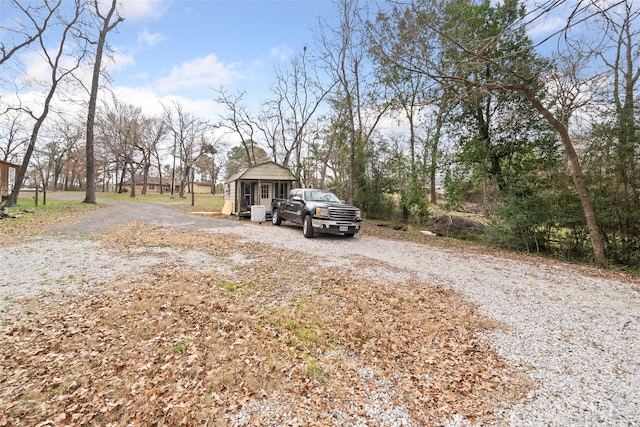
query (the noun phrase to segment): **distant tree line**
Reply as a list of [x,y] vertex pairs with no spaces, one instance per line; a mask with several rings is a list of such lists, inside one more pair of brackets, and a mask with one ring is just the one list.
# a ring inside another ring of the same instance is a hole
[[[197,178],[215,183],[246,167],[269,160],[288,167],[301,185],[328,188],[361,208],[369,218],[397,219],[419,224],[428,222],[435,203],[452,210],[471,202],[480,206],[490,223],[485,238],[502,247],[606,265],[640,268],[640,188],[637,87],[640,71],[639,6],[628,0],[607,3],[578,0],[571,2],[542,1],[529,9],[517,0],[388,1],[376,10],[369,1],[335,0],[336,19],[321,19],[308,46],[277,68],[270,96],[257,107],[248,104],[246,92],[212,88],[212,101],[225,109],[219,117],[199,118],[177,101],[162,106],[163,114],[156,117],[113,96],[97,106],[95,117],[95,171],[87,176],[88,128],[84,119],[63,114],[70,96],[83,84],[77,77],[96,55],[91,48],[107,22],[96,6],[85,9],[79,1],[75,13],[62,14],[59,1],[45,1],[43,6],[22,7],[18,1],[8,2],[29,18],[4,31],[12,36],[2,41],[1,159],[27,162],[29,176],[47,186],[58,188],[87,188],[89,181],[102,191],[122,188],[123,184],[152,177],[177,183],[182,192]],[[22,66],[16,52],[39,51],[52,71],[48,80],[15,82]],[[10,86],[17,93],[29,87],[51,101],[52,110],[43,117],[7,95]],[[533,30],[562,10],[569,16],[561,29],[541,40],[531,36]],[[75,59],[61,67],[43,40],[58,40],[60,56]]]

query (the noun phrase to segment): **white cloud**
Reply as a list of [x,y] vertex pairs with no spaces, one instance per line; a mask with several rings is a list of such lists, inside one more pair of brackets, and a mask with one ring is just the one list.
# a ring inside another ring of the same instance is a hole
[[134,56],[129,54],[124,53],[123,51],[115,47],[111,55],[103,57],[103,65],[107,67],[109,72],[121,70],[126,68],[136,62]]
[[[129,87],[119,86],[112,89],[116,99],[141,107],[146,114],[153,115],[158,115],[162,113],[162,107],[160,103],[160,100],[150,87],[146,86],[134,87]],[[107,96],[106,100],[109,101],[110,95],[105,94],[102,96]]]
[[158,90],[163,93],[172,93],[197,88],[214,88],[229,84],[239,73],[236,71],[238,64],[225,64],[217,59],[216,54],[210,54],[206,56],[198,58],[174,67],[167,76],[157,80],[155,84]]
[[564,27],[566,24],[566,18],[558,16],[549,16],[536,22],[529,30],[527,34],[534,39],[541,38],[550,35]]
[[147,19],[149,18],[154,19],[158,18],[164,14],[168,8],[168,2],[165,0],[137,0],[133,1],[129,0],[130,1],[122,1],[119,6],[119,11],[121,16],[126,19],[131,20]]
[[167,38],[163,34],[159,33],[151,33],[146,29],[138,33],[137,38],[137,42],[139,46],[154,46],[160,42],[165,40]]
[[276,47],[275,47],[270,50],[270,55],[275,58],[281,61],[285,61],[286,60],[290,57],[292,53],[292,49],[289,46],[285,45],[281,45]]
[[[51,67],[41,51],[32,50],[26,52],[20,56],[21,66],[23,70],[23,74],[17,75],[15,80],[18,85],[25,85],[34,88],[42,87],[47,90],[51,84]],[[74,69],[73,74],[78,80],[85,81],[90,81],[91,77],[92,69],[86,62],[78,68],[78,58],[71,54],[66,53],[59,58],[58,71],[58,77],[64,71]],[[53,46],[47,49],[50,56],[53,59],[57,54],[58,46]]]
[[136,105],[141,107],[145,114],[150,115],[163,115],[163,104],[170,105],[174,100],[181,104],[187,110],[201,117],[207,118],[215,121],[219,114],[222,114],[222,107],[215,103],[211,97],[199,98],[191,98],[175,95],[158,96],[150,86],[141,86],[139,87],[120,87],[114,88],[114,92],[117,99]]
[[23,76],[19,80],[20,82],[31,81],[47,81],[51,75],[51,68],[43,58],[39,52],[35,51],[25,53],[21,57],[25,71]]

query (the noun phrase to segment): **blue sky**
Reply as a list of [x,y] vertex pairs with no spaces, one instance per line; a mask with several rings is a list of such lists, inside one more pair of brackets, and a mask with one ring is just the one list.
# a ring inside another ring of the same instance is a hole
[[[111,73],[116,92],[122,98],[136,102],[155,112],[160,112],[160,102],[176,96],[196,112],[213,119],[221,111],[212,100],[215,95],[214,88],[223,87],[230,91],[237,90],[246,91],[246,101],[253,105],[269,97],[268,88],[274,81],[273,68],[281,62],[285,63],[294,55],[299,54],[304,46],[313,44],[313,31],[319,27],[319,16],[329,20],[336,15],[337,5],[331,0],[122,0],[120,9],[125,20],[109,38],[111,45],[118,51],[117,62]],[[562,25],[564,20],[552,16],[543,20],[531,30],[534,37],[551,31]]]
[[[305,44],[313,49],[314,39],[313,32],[318,29],[320,17],[331,21],[337,14],[337,5],[331,0],[121,0],[120,14],[126,19],[107,38],[115,53],[114,60],[109,66],[112,87],[119,100],[142,106],[148,114],[161,114],[162,104],[175,98],[191,112],[215,121],[224,110],[212,100],[216,97],[215,88],[223,87],[231,93],[237,90],[246,92],[246,103],[255,111],[257,104],[270,96],[268,89],[274,82],[274,68],[279,64],[287,64],[293,56],[300,54]],[[29,53],[22,58],[25,65],[24,75],[39,76],[46,81],[49,70],[38,54]],[[541,36],[563,24],[563,19],[548,17],[532,30],[532,35]],[[0,0],[0,20],[4,21],[3,11],[8,10],[6,0]],[[68,7],[74,4],[69,0],[63,0]],[[37,95],[33,95],[35,105],[39,104]],[[87,73],[83,80],[91,79]]]
[[304,46],[312,44],[312,28],[317,28],[320,15],[327,18],[334,15],[335,4],[328,0],[175,0],[171,1],[138,0],[123,3],[122,13],[126,20],[117,27],[117,33],[110,34],[109,41],[118,54],[111,74],[116,92],[124,98],[143,104],[152,109],[161,100],[176,96],[202,114],[207,114],[207,102],[212,110],[208,114],[214,114],[214,88],[222,86],[231,91],[238,90],[246,91],[248,100],[255,102],[268,96],[267,89],[274,82],[273,71],[279,62],[285,63],[294,55],[299,54]]

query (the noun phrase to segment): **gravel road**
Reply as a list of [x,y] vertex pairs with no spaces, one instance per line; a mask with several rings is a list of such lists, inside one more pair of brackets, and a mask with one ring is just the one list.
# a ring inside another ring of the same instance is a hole
[[[527,398],[527,402],[505,409],[501,414],[503,425],[524,426],[640,426],[640,289],[636,283],[622,279],[602,278],[571,266],[555,263],[508,259],[496,256],[363,236],[350,240],[330,236],[305,239],[300,229],[286,226],[279,227],[178,213],[165,205],[134,202],[109,202],[106,207],[86,215],[75,223],[54,229],[13,246],[0,248],[0,316],[9,313],[16,299],[50,289],[62,287],[85,286],[124,274],[133,267],[148,268],[167,261],[166,248],[133,258],[105,249],[91,236],[104,232],[111,225],[135,221],[145,221],[155,225],[213,233],[233,233],[243,240],[272,244],[276,248],[294,248],[320,257],[322,263],[355,270],[359,260],[366,259],[373,269],[359,272],[391,286],[394,282],[415,279],[444,286],[462,293],[485,315],[509,326],[488,336],[497,352],[539,385]],[[205,255],[194,251],[171,253],[170,262],[194,265],[206,264]]]

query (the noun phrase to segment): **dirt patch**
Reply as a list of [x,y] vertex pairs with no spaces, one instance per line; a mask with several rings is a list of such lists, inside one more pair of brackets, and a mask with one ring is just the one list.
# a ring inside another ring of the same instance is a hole
[[460,216],[447,214],[445,215],[441,215],[430,220],[427,225],[428,230],[439,236],[443,236],[467,239],[484,233],[485,227],[482,223],[472,219]]

